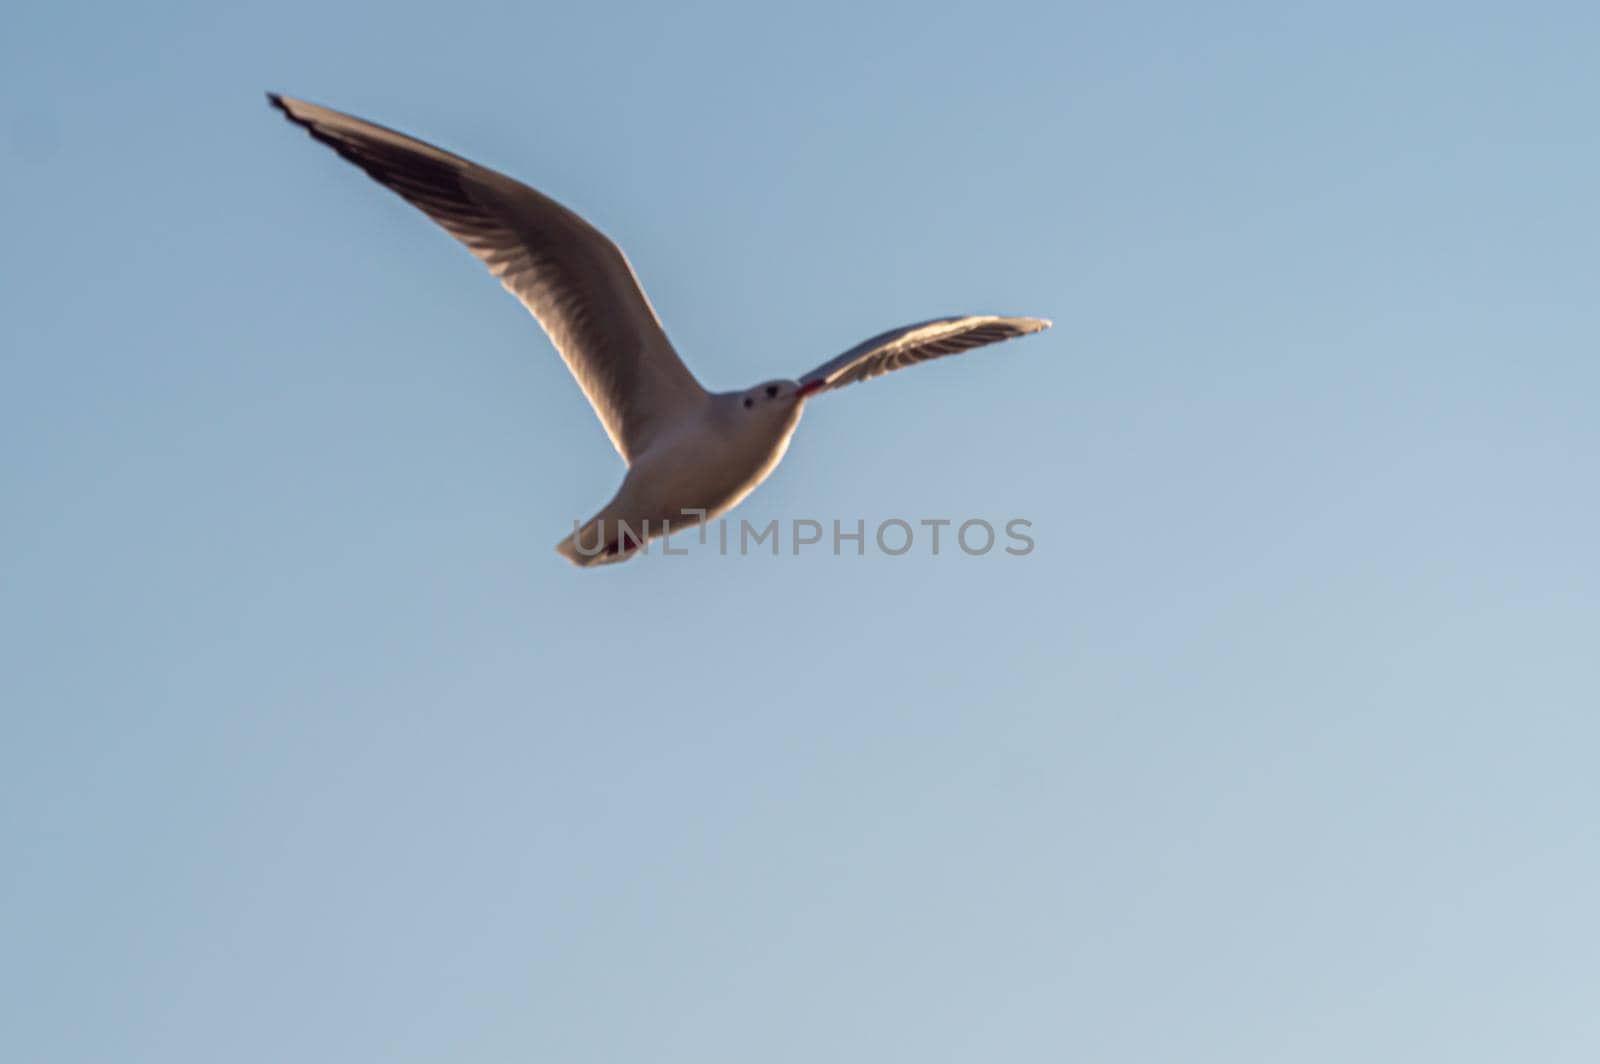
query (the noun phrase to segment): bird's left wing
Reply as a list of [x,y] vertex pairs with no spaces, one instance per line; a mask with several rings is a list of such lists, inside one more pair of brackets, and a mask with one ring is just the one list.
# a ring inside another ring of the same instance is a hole
[[867,340],[800,378],[800,392],[805,395],[838,388],[912,365],[1043,330],[1052,324],[1046,318],[982,316],[960,316],[933,320],[894,329]]
[[520,182],[414,138],[358,118],[300,100],[269,94],[270,102],[314,137],[424,212],[471,251],[536,316],[588,398],[620,455],[630,463],[675,421],[696,411],[708,398],[671,345],[621,249],[574,212]]

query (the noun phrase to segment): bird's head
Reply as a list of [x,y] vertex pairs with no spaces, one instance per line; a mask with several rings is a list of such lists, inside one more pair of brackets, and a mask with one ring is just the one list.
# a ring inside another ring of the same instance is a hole
[[739,433],[751,433],[757,438],[765,438],[777,433],[791,432],[800,420],[804,405],[799,383],[792,380],[771,380],[736,393],[724,393],[729,420]]
[[737,395],[739,405],[743,410],[760,411],[764,408],[790,409],[822,388],[821,380],[813,380],[803,383],[792,380],[773,380],[752,387]]
[[754,412],[773,410],[786,411],[793,407],[799,395],[800,387],[794,380],[773,380],[747,389],[740,395],[739,404],[741,409]]

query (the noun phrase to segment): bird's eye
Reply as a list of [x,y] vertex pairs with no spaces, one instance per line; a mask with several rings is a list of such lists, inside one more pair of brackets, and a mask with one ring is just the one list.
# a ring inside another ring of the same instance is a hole
[[745,408],[751,408],[754,402],[753,398],[747,396],[744,400],[743,404]]
[[775,398],[779,390],[776,385],[768,385],[765,390],[768,398]]

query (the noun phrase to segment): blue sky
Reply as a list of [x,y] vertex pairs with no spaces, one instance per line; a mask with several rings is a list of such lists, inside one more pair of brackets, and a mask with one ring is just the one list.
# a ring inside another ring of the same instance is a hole
[[[32,6],[11,14],[0,50],[0,267],[0,1056],[17,1061],[1106,1061],[1593,1060],[1600,1051],[1600,867],[1597,428],[1600,144],[1594,130],[1600,21],[1591,5],[985,5],[958,12],[869,2],[767,11],[747,6],[287,3]],[[813,404],[780,471],[740,509],[748,519],[1028,518],[1038,546],[1029,557],[654,557],[593,573],[569,568],[551,547],[613,492],[622,467],[534,321],[440,231],[267,110],[266,89],[307,97],[407,130],[522,178],[586,214],[625,247],[685,361],[714,389],[796,374],[885,327],[965,310],[1048,315],[1050,333],[869,383]]]

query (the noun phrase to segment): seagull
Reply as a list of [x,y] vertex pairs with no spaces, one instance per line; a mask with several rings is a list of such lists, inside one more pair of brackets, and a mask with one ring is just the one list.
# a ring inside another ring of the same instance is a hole
[[912,365],[1047,329],[1052,323],[1044,318],[985,315],[948,316],[896,328],[864,341],[795,380],[777,379],[735,392],[707,392],[672,346],[622,250],[580,216],[529,186],[429,144],[354,116],[269,92],[268,101],[298,126],[423,212],[460,242],[532,313],[550,339],[594,409],[628,471],[611,502],[557,545],[556,551],[581,568],[621,561],[637,554],[652,539],[715,519],[735,507],[772,473],[785,454],[809,398]]

